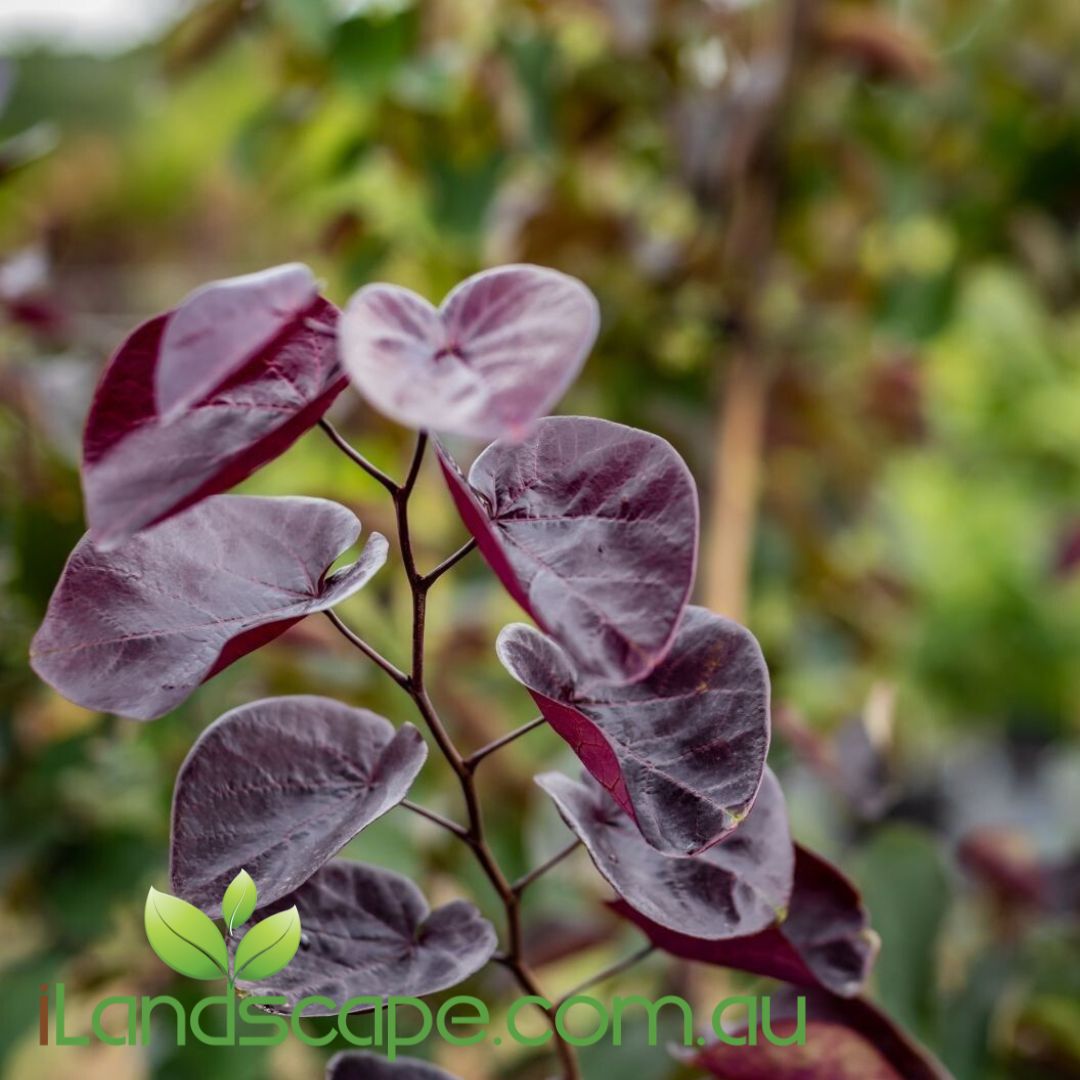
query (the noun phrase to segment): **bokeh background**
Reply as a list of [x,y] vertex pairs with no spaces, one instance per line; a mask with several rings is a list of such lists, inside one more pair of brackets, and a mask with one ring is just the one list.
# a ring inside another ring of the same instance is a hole
[[[270,693],[318,691],[410,720],[409,703],[316,618],[225,672],[168,718],[144,725],[89,713],[63,701],[28,672],[26,647],[83,519],[76,467],[87,398],[106,358],[129,328],[204,281],[295,259],[313,265],[338,303],[372,279],[403,283],[437,300],[462,277],[492,263],[534,260],[582,277],[601,299],[604,330],[584,376],[560,407],[647,427],[673,440],[697,475],[707,510],[697,599],[746,622],[760,639],[774,675],[777,764],[798,838],[833,856],[861,885],[883,943],[873,993],[963,1080],[1080,1076],[1080,348],[1080,5],[1064,2],[933,0],[222,0],[124,3],[5,0],[0,9],[0,253],[0,1072],[22,1078],[319,1077],[325,1053],[293,1043],[271,1051],[152,1047],[38,1048],[37,985],[63,980],[75,1020],[106,993],[200,992],[169,974],[145,945],[140,916],[147,885],[166,881],[169,800],[175,771],[199,730],[227,708]],[[494,634],[519,614],[474,555],[436,591],[432,620],[433,691],[461,744],[472,748],[533,716],[526,696],[493,661]],[[603,886],[580,851],[530,892],[525,912],[542,983],[556,993],[636,946],[635,933],[603,915]],[[529,779],[541,764],[573,768],[557,738],[537,731],[481,771],[495,845],[510,873],[524,872],[568,837]],[[434,901],[469,891],[495,912],[466,851],[425,822],[398,810],[362,835],[349,853],[416,875]],[[324,495],[353,505],[367,527],[393,532],[382,493],[315,432],[245,485],[248,491]],[[393,561],[345,613],[387,655],[404,658],[408,600]],[[681,992],[706,1003],[757,982],[652,958],[623,978],[621,990]],[[411,441],[346,392],[332,415],[358,446],[385,468],[400,472]],[[422,560],[432,565],[463,538],[446,494],[430,473],[417,496]],[[663,1047],[586,1051],[586,1075],[658,1080],[682,1075]],[[423,1050],[467,1078],[543,1076],[541,1065],[511,1048],[455,1051]],[[417,797],[451,814],[460,810],[446,772],[433,760]],[[489,977],[470,988],[494,998],[508,989]]]

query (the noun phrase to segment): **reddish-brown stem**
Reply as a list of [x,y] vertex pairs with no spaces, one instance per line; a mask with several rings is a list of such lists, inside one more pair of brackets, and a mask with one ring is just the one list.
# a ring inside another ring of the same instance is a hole
[[545,718],[540,716],[505,735],[489,743],[472,753],[464,762],[471,772],[488,756],[545,723]]
[[345,440],[331,423],[324,418],[319,420],[319,426],[327,435],[334,444],[339,449],[393,495],[398,491],[397,483],[370,462]]
[[574,852],[581,845],[581,840],[577,838],[570,842],[542,863],[513,883],[513,891],[519,896],[524,892],[526,888]]

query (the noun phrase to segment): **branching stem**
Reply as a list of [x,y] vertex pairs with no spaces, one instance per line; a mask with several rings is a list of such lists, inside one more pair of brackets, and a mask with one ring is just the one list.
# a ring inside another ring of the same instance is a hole
[[470,771],[475,771],[476,767],[489,755],[509,744],[545,723],[544,717],[540,716],[505,735],[491,742],[472,753],[465,762]]
[[575,996],[594,986],[611,978],[631,968],[651,954],[655,948],[652,944],[648,944],[628,956],[604,969],[564,994],[557,1003],[556,1008]]

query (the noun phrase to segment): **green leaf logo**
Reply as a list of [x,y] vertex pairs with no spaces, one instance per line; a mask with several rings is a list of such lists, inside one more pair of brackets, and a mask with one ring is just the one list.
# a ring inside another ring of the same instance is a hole
[[286,910],[270,916],[253,926],[240,941],[235,954],[235,978],[241,978],[251,981],[260,981],[282,970],[293,958],[300,944],[301,929],[298,909],[294,906]]
[[235,930],[249,919],[255,908],[257,901],[257,891],[253,878],[242,868],[225,891],[222,901],[222,913],[227,929],[227,933],[231,935]]
[[145,929],[150,944],[161,960],[176,971],[189,977],[202,980],[228,978],[228,956],[225,941],[217,927],[202,911],[185,901],[150,888],[145,906]]

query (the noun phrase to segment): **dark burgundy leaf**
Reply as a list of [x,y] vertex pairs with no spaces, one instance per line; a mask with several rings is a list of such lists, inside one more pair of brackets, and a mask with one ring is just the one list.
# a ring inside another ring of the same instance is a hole
[[577,417],[544,418],[523,443],[498,442],[488,447],[473,464],[467,482],[441,446],[439,459],[456,505],[484,555],[515,600],[570,655],[579,670],[615,683],[637,681],[655,667],[670,646],[694,581],[700,516],[696,488],[687,466],[670,444],[657,436],[603,420]]
[[747,630],[700,607],[688,607],[669,655],[645,680],[626,686],[612,686],[576,676],[571,662],[558,646],[533,629],[517,623],[504,629],[497,642],[498,655],[509,672],[527,687],[548,722],[569,743],[586,767],[634,820],[647,842],[661,851],[680,856],[704,851],[733,831],[751,807],[762,778],[769,742],[769,687],[767,670],[757,643]]
[[327,1065],[326,1080],[459,1080],[455,1076],[428,1063],[405,1057],[399,1057],[392,1062],[374,1053],[362,1052],[344,1052],[334,1056]]
[[303,695],[265,699],[228,712],[205,730],[190,751],[177,777],[173,800],[171,866],[173,892],[217,918],[225,889],[242,868],[254,879],[260,905],[271,903],[299,887],[363,828],[402,801],[427,756],[427,746],[418,730],[408,723],[397,731],[380,715],[321,697]]
[[712,942],[755,933],[773,924],[788,905],[791,892],[794,858],[783,797],[776,777],[766,770],[755,806],[741,826],[725,841],[691,858],[667,856],[646,844],[630,819],[595,781],[587,777],[580,783],[554,772],[537,776],[537,782],[552,798],[567,824],[584,842],[595,865],[620,896],[646,919],[674,931]]
[[173,312],[163,330],[159,360],[154,379],[156,409],[167,422],[217,389],[309,308],[318,298],[317,284],[311,269],[295,262],[239,277],[207,283],[188,295]]
[[[759,1036],[756,1045],[732,1045],[718,1042],[683,1057],[691,1064],[722,1080],[951,1080],[949,1073],[932,1055],[902,1031],[878,1006],[864,998],[841,998],[822,990],[798,991],[772,997],[769,1030],[780,1039],[792,1036],[797,1030],[797,997],[805,999],[805,1045],[776,1046]],[[744,1036],[745,1029],[728,1033],[735,1037]]]
[[175,708],[202,682],[311,613],[330,608],[363,586],[386,560],[387,541],[373,533],[354,564],[327,576],[328,567],[359,538],[360,523],[349,509],[327,500],[219,495],[135,537],[120,549],[102,553],[85,534],[71,555],[31,647],[31,664],[38,675],[69,699],[85,707],[150,720]]
[[560,272],[537,266],[511,264],[478,274],[457,285],[438,309],[408,289],[384,284],[368,285],[351,297],[338,328],[343,362],[354,384],[376,409],[406,426],[477,438],[521,437],[533,421],[547,412],[573,382],[595,340],[599,324],[598,305],[584,284]]
[[304,312],[289,322],[219,388],[166,422],[158,415],[154,394],[154,380],[162,359],[162,339],[176,314],[161,315],[142,325],[123,343],[107,367],[95,395],[85,430],[82,478],[88,525],[95,544],[102,548],[115,547],[141,529],[161,521],[208,496],[225,491],[286,450],[320,418],[347,383],[338,363],[333,332],[338,310],[317,296]]
[[[321,868],[303,887],[256,913],[256,921],[295,904],[299,911],[303,933],[300,951],[286,968],[254,989],[261,994],[282,994],[287,1000],[286,1013],[304,996],[324,995],[341,1005],[358,996],[423,996],[457,985],[487,963],[497,946],[495,931],[471,903],[457,899],[432,912],[413,882],[386,869],[335,859]],[[337,1009],[316,1006],[305,1009],[305,1015],[332,1015]],[[367,1007],[358,1003],[353,1011],[363,1011]]]
[[831,863],[796,845],[794,884],[787,913],[783,921],[750,936],[710,941],[684,927],[657,923],[622,900],[615,900],[609,906],[640,927],[656,946],[676,956],[778,978],[803,986],[821,986],[841,996],[856,995],[865,983],[878,949],[878,936],[870,929],[867,913],[854,886]]

